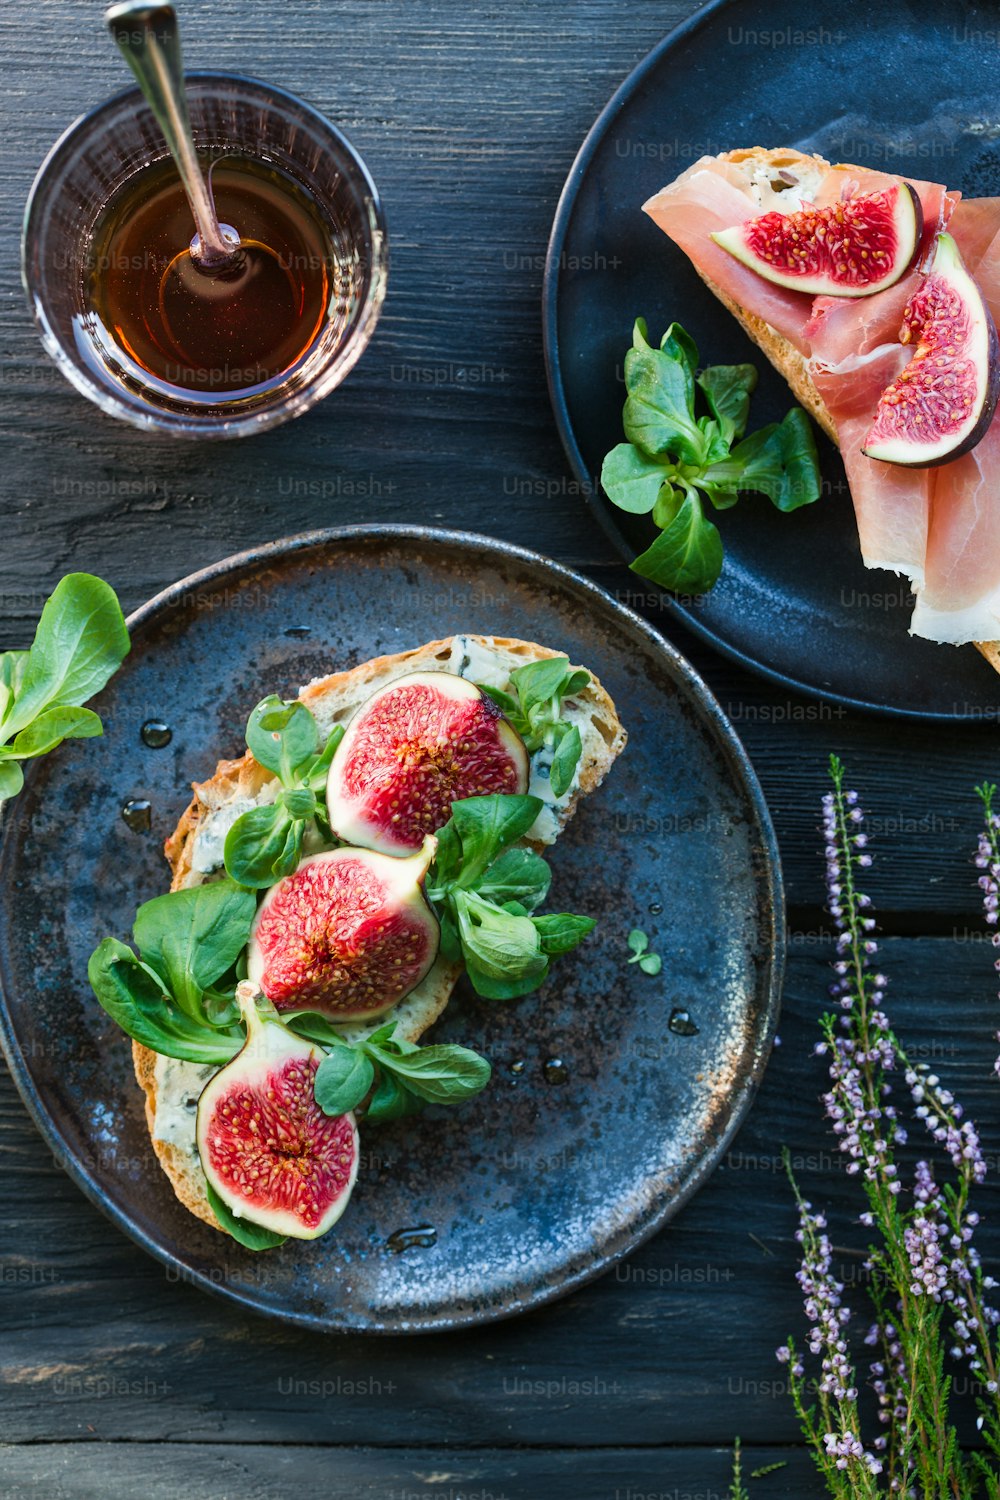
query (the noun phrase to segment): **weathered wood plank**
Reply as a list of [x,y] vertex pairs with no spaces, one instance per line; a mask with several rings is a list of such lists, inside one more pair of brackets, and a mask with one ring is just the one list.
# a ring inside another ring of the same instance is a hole
[[[870,887],[896,928],[931,927],[958,940],[888,943],[896,1019],[980,1116],[991,1157],[1000,1155],[990,1037],[998,1010],[970,864],[978,817],[969,789],[997,765],[994,725],[902,728],[788,695],[728,663],[651,610],[708,679],[747,744],[775,813],[797,938],[782,1040],[755,1110],[723,1168],[671,1228],[604,1280],[543,1313],[472,1334],[415,1341],[326,1340],[288,1332],[175,1284],[90,1208],[49,1157],[6,1076],[0,1085],[0,1433],[19,1447],[0,1456],[0,1491],[12,1500],[145,1495],[181,1500],[321,1494],[418,1500],[558,1496],[722,1500],[733,1433],[762,1442],[755,1464],[797,1438],[772,1348],[802,1320],[797,1312],[790,1203],[776,1157],[783,1140],[794,1146],[810,1191],[829,1204],[846,1244],[848,1194],[817,1113],[822,1064],[808,1054],[825,981],[815,924],[822,893],[815,813],[828,750],[843,753],[874,817],[880,854]],[[391,295],[372,349],[342,391],[303,421],[248,443],[213,447],[151,441],[108,421],[71,392],[43,354],[18,286],[16,240],[23,197],[44,150],[73,115],[127,83],[94,11],[76,10],[69,71],[55,77],[35,41],[39,22],[66,26],[65,6],[38,0],[30,28],[22,1],[0,9],[7,89],[0,265],[0,433],[3,437],[0,641],[23,645],[47,592],[71,566],[107,575],[131,608],[173,579],[242,547],[323,524],[411,519],[488,531],[582,567],[632,603],[636,582],[619,567],[567,474],[544,392],[538,313],[544,251],[558,192],[580,140],[617,82],[683,13],[690,0],[456,6],[443,0],[252,3],[218,0],[187,19],[188,64],[254,72],[305,95],[349,130],[387,197],[393,246]],[[761,1482],[753,1500],[820,1494],[804,1455],[793,1449],[790,1468]],[[988,1221],[980,1232],[986,1258],[1000,1259],[1000,1230]],[[567,1451],[510,1452],[510,1445],[567,1445]],[[657,1448],[696,1439],[719,1451]],[[102,1444],[81,1459],[79,1440]]]
[[[405,1451],[346,1448],[130,1444],[94,1446],[52,1445],[0,1450],[5,1500],[132,1500],[141,1493],[148,1500],[348,1500],[537,1500],[541,1494],[556,1500],[725,1500],[732,1465],[729,1452],[691,1448],[639,1450],[609,1448],[588,1452],[585,1464],[574,1451],[469,1451],[433,1448]],[[786,1466],[754,1484],[754,1500],[804,1500],[821,1493],[804,1453],[746,1445],[743,1472],[777,1462]]]
[[[794,1443],[797,1433],[774,1348],[803,1325],[795,1277],[794,1216],[778,1153],[787,1142],[806,1190],[830,1208],[842,1277],[856,1300],[862,1240],[849,1215],[859,1209],[858,1195],[840,1169],[817,1102],[825,1078],[822,1060],[810,1054],[827,982],[826,956],[815,943],[796,942],[777,1051],[749,1120],[715,1177],[665,1231],[617,1269],[568,1300],[521,1319],[464,1334],[408,1340],[316,1337],[284,1329],[166,1280],[161,1269],[111,1228],[52,1163],[7,1083],[0,1097],[0,1161],[5,1183],[0,1272],[0,1319],[5,1329],[0,1376],[3,1437],[15,1443],[87,1438],[216,1442],[602,1446],[702,1442],[726,1446],[737,1432],[762,1443]],[[933,1061],[979,1123],[992,1165],[1000,1156],[993,1034],[999,1011],[989,948],[945,941],[898,939],[883,945],[893,1018],[915,1055]],[[986,1263],[1000,1263],[997,1188],[991,1179],[980,1193],[985,1222],[978,1232]]]
[[[78,19],[72,73],[54,86],[15,5],[0,13],[0,35],[13,83],[5,130],[4,226],[0,233],[0,297],[9,310],[0,337],[0,426],[7,456],[0,482],[6,541],[0,561],[0,640],[21,645],[54,581],[71,566],[108,575],[131,608],[173,579],[244,546],[326,523],[417,520],[482,530],[531,545],[592,572],[621,597],[636,602],[636,579],[610,562],[610,549],[567,472],[545,398],[538,311],[544,251],[556,198],[576,148],[614,84],[688,7],[687,0],[609,8],[603,0],[558,9],[530,0],[499,13],[486,6],[458,17],[446,0],[387,6],[384,0],[352,0],[326,13],[304,0],[282,6],[281,21],[230,0],[220,0],[186,27],[189,64],[241,67],[302,92],[351,130],[385,190],[394,246],[390,296],[374,345],[342,391],[303,421],[238,445],[181,444],[135,433],[103,417],[72,392],[43,354],[18,286],[16,240],[21,202],[41,153],[70,116],[128,81],[95,13]],[[654,609],[647,610],[700,666],[747,744],[772,803],[794,906],[819,903],[814,806],[828,749],[842,750],[867,790],[893,860],[880,868],[886,910],[932,915],[945,933],[969,925],[977,903],[966,860],[976,826],[970,787],[994,766],[994,726],[906,727],[906,746],[920,777],[899,774],[898,733],[885,723],[790,695],[725,662]]]

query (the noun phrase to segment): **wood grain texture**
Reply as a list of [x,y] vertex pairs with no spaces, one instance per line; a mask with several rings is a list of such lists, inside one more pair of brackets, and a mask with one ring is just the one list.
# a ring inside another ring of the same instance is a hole
[[[628,1262],[571,1299],[520,1320],[467,1334],[410,1340],[327,1339],[290,1332],[176,1284],[90,1207],[47,1154],[6,1074],[0,1083],[0,1429],[0,1492],[5,1500],[342,1496],[351,1500],[571,1500],[723,1500],[732,1436],[742,1432],[753,1464],[787,1458],[790,1467],[752,1486],[753,1500],[821,1494],[798,1440],[773,1348],[802,1323],[794,1280],[793,1216],[777,1153],[788,1142],[813,1197],[830,1205],[846,1281],[855,1286],[861,1257],[846,1184],[818,1114],[823,1064],[810,1053],[826,984],[817,808],[828,751],[842,753],[874,819],[878,860],[869,885],[897,938],[885,945],[895,1019],[918,1054],[932,1058],[981,1122],[989,1156],[1000,1157],[992,1036],[998,1011],[971,863],[978,817],[971,787],[997,766],[995,725],[901,726],[787,695],[715,655],[657,610],[641,606],[701,669],[747,745],[770,803],[781,843],[795,936],[781,1041],[755,1109],[724,1165],[676,1222]],[[276,536],[335,523],[415,520],[480,530],[550,552],[635,604],[635,580],[618,565],[568,478],[545,393],[538,310],[545,248],[558,193],[581,139],[617,83],[691,6],[690,0],[535,0],[459,5],[456,0],[215,0],[185,13],[187,64],[256,73],[305,96],[345,128],[366,158],[386,198],[392,244],[391,291],[372,348],[340,392],[303,420],[248,442],[214,447],[141,437],[103,417],[68,388],[43,354],[19,287],[17,237],[24,196],[45,149],[72,117],[128,82],[100,24],[101,6],[10,0],[0,11],[5,100],[0,265],[0,507],[0,640],[24,645],[46,594],[70,567],[107,576],[130,608],[192,569]],[[47,25],[74,38],[67,67],[55,80],[36,34]],[[995,1189],[985,1188],[985,1256],[1000,1261]]]
[[[5,469],[7,546],[0,562],[0,616],[16,616],[25,586],[37,600],[70,564],[105,571],[134,606],[166,581],[238,548],[310,527],[344,521],[419,519],[485,527],[514,540],[536,531],[538,499],[504,496],[504,486],[563,475],[563,458],[545,399],[539,326],[542,267],[555,201],[577,148],[603,101],[639,58],[691,6],[686,0],[621,7],[599,0],[553,6],[539,0],[469,9],[444,0],[348,0],[337,4],[219,1],[193,12],[184,32],[187,66],[233,68],[296,90],[345,128],[368,162],[386,200],[392,248],[390,291],[372,349],[341,391],[306,420],[244,443],[211,447],[131,432],[83,404],[45,359],[18,285],[17,232],[25,192],[48,144],[75,114],[128,83],[126,72],[102,30],[98,7],[76,7],[71,64],[56,86],[34,41],[35,27],[65,16],[53,0],[45,0],[27,29],[23,0],[2,9],[0,35],[11,83],[5,130],[5,228],[0,243],[0,297],[10,308],[0,348],[7,439],[15,439],[18,463]],[[608,550],[571,491],[548,509],[544,545],[561,558],[598,561]],[[152,534],[164,538],[163,551],[136,544]],[[126,479],[140,494],[115,491]]]
[[[185,1453],[183,1470],[178,1467],[177,1448],[170,1445],[132,1444],[101,1449],[101,1468],[81,1472],[79,1451],[55,1445],[0,1451],[9,1500],[133,1500],[139,1493],[147,1500],[359,1500],[536,1500],[543,1495],[555,1500],[725,1500],[731,1468],[730,1452],[684,1448],[667,1453],[611,1447],[588,1453],[585,1467],[574,1451],[517,1451],[494,1449],[469,1454],[433,1447],[417,1450],[293,1447],[284,1448],[205,1445]],[[806,1457],[796,1451],[746,1446],[744,1476],[756,1467],[779,1463],[785,1467],[761,1480],[758,1492],[768,1500],[801,1500],[811,1477]]]
[[[593,1447],[703,1444],[727,1446],[736,1432],[757,1443],[793,1444],[797,1433],[775,1347],[804,1326],[795,1280],[794,1212],[778,1154],[787,1142],[805,1190],[829,1209],[840,1275],[856,1302],[864,1240],[850,1216],[860,1207],[857,1192],[842,1172],[818,1102],[825,1076],[822,1059],[811,1055],[829,974],[822,945],[801,938],[794,943],[778,1047],[754,1109],[720,1169],[674,1223],[630,1259],[573,1297],[520,1319],[464,1334],[407,1339],[322,1338],[283,1329],[175,1283],[86,1204],[47,1154],[7,1082],[0,1098],[0,1153],[5,1185],[4,1255],[0,1262],[0,1319],[5,1330],[0,1367],[4,1438],[10,1442],[73,1441],[223,1443]],[[932,1062],[980,1123],[990,1163],[1000,1158],[993,1064],[996,1006],[990,947],[938,939],[891,939],[883,947],[893,1019],[915,1056]],[[979,1200],[986,1221],[977,1234],[987,1263],[1000,1263],[997,1189],[988,1181]]]

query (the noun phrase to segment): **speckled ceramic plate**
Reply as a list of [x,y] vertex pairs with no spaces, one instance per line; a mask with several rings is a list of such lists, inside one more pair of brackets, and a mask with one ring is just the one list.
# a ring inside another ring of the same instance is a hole
[[[636,316],[644,316],[656,338],[676,318],[695,336],[705,364],[752,361],[761,373],[750,411],[753,427],[781,418],[792,403],[785,382],[701,281],[683,253],[641,211],[641,204],[700,156],[740,147],[794,145],[829,158],[939,180],[974,197],[1000,194],[996,14],[963,1],[817,0],[716,0],[682,24],[636,67],[597,120],[571,169],[556,214],[549,247],[544,298],[546,357],[555,415],[572,468],[604,530],[629,562],[654,539],[652,522],[611,507],[598,485],[602,458],[621,438],[622,364]],[[664,596],[664,605],[725,653],[782,684],[853,706],[932,719],[996,718],[1000,680],[972,646],[957,652],[907,635],[912,601],[907,581],[863,567],[843,464],[831,441],[818,434],[824,493],[815,506],[781,517],[763,497],[749,496],[720,519],[727,561],[720,581],[702,600],[684,604]]]
[[[23,1097],[58,1159],[95,1204],[178,1275],[274,1317],[313,1328],[388,1331],[439,1329],[495,1319],[552,1299],[598,1274],[664,1224],[710,1173],[747,1110],[770,1049],[782,971],[783,902],[774,837],[758,785],[732,729],[695,673],[658,634],[587,581],[535,555],[483,538],[432,530],[388,527],[311,533],[227,560],[164,592],[132,616],[133,654],[98,705],[107,725],[105,740],[73,742],[30,769],[24,793],[9,807],[0,863],[0,1021],[5,1051]],[[246,712],[267,691],[290,694],[311,677],[459,631],[519,635],[560,648],[598,674],[615,699],[631,741],[603,787],[585,803],[552,854],[558,906],[599,915],[599,929],[539,994],[512,1005],[488,1005],[461,988],[436,1035],[484,1050],[496,1069],[488,1092],[471,1105],[368,1131],[357,1189],[346,1216],[326,1238],[255,1256],[202,1224],[180,1207],[150,1148],[127,1043],[97,1005],[86,983],[87,956],[103,934],[127,935],[136,904],[165,888],[162,842],[188,800],[190,780],[210,775],[217,758],[240,754]],[[642,926],[665,961],[654,979],[627,965],[626,931]],[[132,832],[120,812],[130,798],[151,803],[151,829]],[[151,717],[169,722],[174,734],[165,749],[146,746],[139,729]],[[671,1031],[676,1010],[691,1022]]]

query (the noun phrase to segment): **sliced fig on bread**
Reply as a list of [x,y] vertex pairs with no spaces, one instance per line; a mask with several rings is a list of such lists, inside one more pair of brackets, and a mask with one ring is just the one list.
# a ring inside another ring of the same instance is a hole
[[885,289],[899,280],[911,264],[922,239],[923,217],[920,199],[910,184],[900,180],[881,190],[852,197],[823,207],[808,205],[788,214],[773,210],[711,235],[714,242],[768,281],[813,296],[863,297]]
[[881,395],[871,427],[861,447],[866,457],[909,467],[932,467],[948,462],[971,450],[985,435],[993,419],[1000,390],[1000,365],[996,325],[981,291],[965,267],[952,235],[938,234],[934,257],[925,279],[906,306],[899,337],[902,344],[915,344],[914,356]]
[[259,910],[251,934],[248,957],[248,976],[279,1011],[312,1009],[342,1022],[355,1021],[379,1015],[398,1003],[429,973],[437,955],[441,930],[423,890],[423,882],[437,846],[435,838],[427,837],[416,855],[400,858],[355,848],[342,848],[306,858],[293,873],[272,886]]
[[332,830],[347,843],[395,855],[419,849],[424,838],[447,823],[452,802],[471,796],[527,792],[530,760],[522,739],[492,700],[467,679],[447,672],[427,672],[400,677],[370,696],[353,717],[331,763],[327,787],[328,816]]
[[326,1233],[341,1216],[353,1191],[359,1164],[359,1142],[353,1114],[327,1117],[314,1097],[314,1077],[324,1054],[322,1050],[292,1033],[282,1023],[259,1014],[254,995],[255,987],[244,982],[237,992],[248,1031],[243,1049],[208,1082],[198,1101],[196,1132],[198,1152],[206,1180],[234,1217],[283,1236],[312,1240]]

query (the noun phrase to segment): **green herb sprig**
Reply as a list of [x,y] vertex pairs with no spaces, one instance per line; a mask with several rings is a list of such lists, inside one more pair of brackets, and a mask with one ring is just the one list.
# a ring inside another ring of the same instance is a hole
[[484,998],[502,1000],[516,999],[539,988],[547,975],[552,957],[572,950],[595,927],[594,919],[565,913],[533,915],[548,893],[552,873],[545,859],[530,849],[515,846],[527,834],[544,804],[535,796],[499,794],[454,801],[450,820],[438,834],[438,852],[427,879],[426,892],[441,920],[441,952],[445,958],[462,960],[474,989]]
[[96,737],[104,733],[100,716],[82,705],[104,687],[130,650],[130,640],[115,592],[104,581],[85,573],[66,574],[44,605],[31,648],[0,653],[0,804],[20,792],[24,780],[20,761],[48,753],[66,739]]
[[305,832],[315,824],[326,842],[335,842],[319,800],[326,783],[330,763],[344,733],[343,726],[335,726],[321,750],[317,722],[307,707],[298,700],[285,701],[272,694],[258,703],[249,717],[245,740],[256,762],[276,775],[282,787],[273,803],[249,809],[233,822],[224,844],[224,862],[227,873],[240,884],[255,889],[265,889],[293,872],[301,859]]
[[498,705],[521,736],[529,753],[533,755],[545,747],[551,756],[549,778],[553,792],[558,799],[569,790],[582,752],[582,745],[579,727],[562,717],[564,700],[583,690],[590,683],[590,674],[584,670],[570,668],[567,656],[558,656],[526,664],[513,670],[510,677],[510,692],[479,683],[480,689]]
[[241,956],[248,941],[256,910],[255,894],[227,879],[189,889],[170,892],[139,906],[132,934],[138,952],[111,936],[104,939],[91,956],[87,974],[99,1003],[128,1036],[161,1054],[191,1062],[221,1066],[233,1057],[245,1040],[235,996]]
[[330,1048],[315,1076],[315,1096],[322,1110],[332,1117],[356,1108],[374,1088],[365,1116],[370,1122],[384,1121],[420,1111],[428,1103],[451,1105],[464,1102],[484,1090],[492,1074],[489,1061],[470,1049],[450,1043],[420,1047],[395,1035],[397,1024],[394,1020],[376,1029],[368,1038],[349,1044],[319,1015],[292,1018],[290,1025]]
[[630,964],[637,963],[642,971],[647,975],[654,976],[660,973],[662,966],[662,960],[659,954],[649,951],[649,940],[647,935],[642,929],[633,929],[628,933],[627,944],[632,956],[626,961]]
[[684,594],[706,593],[718,579],[724,558],[719,530],[704,512],[705,499],[718,511],[734,506],[743,490],[767,494],[776,508],[787,513],[818,499],[821,486],[815,440],[807,415],[800,407],[792,408],[782,420],[745,437],[751,393],[757,384],[757,371],[751,364],[719,365],[699,371],[698,349],[688,333],[677,323],[670,324],[658,348],[649,343],[645,321],[637,318],[625,365],[626,401],[622,420],[627,441],[612,449],[602,465],[601,484],[612,503],[632,514],[650,514],[661,535],[631,564],[632,570],[665,588]]
[[734,1441],[732,1464],[732,1475],[727,1500],[750,1500],[750,1496],[743,1483],[742,1470],[741,1440],[737,1436]]
[[[734,1441],[732,1457],[732,1470],[730,1483],[725,1500],[751,1500],[750,1492],[746,1485],[743,1476],[741,1439],[737,1436]],[[750,1479],[761,1479],[788,1467],[786,1461],[775,1461],[750,1470]]]

